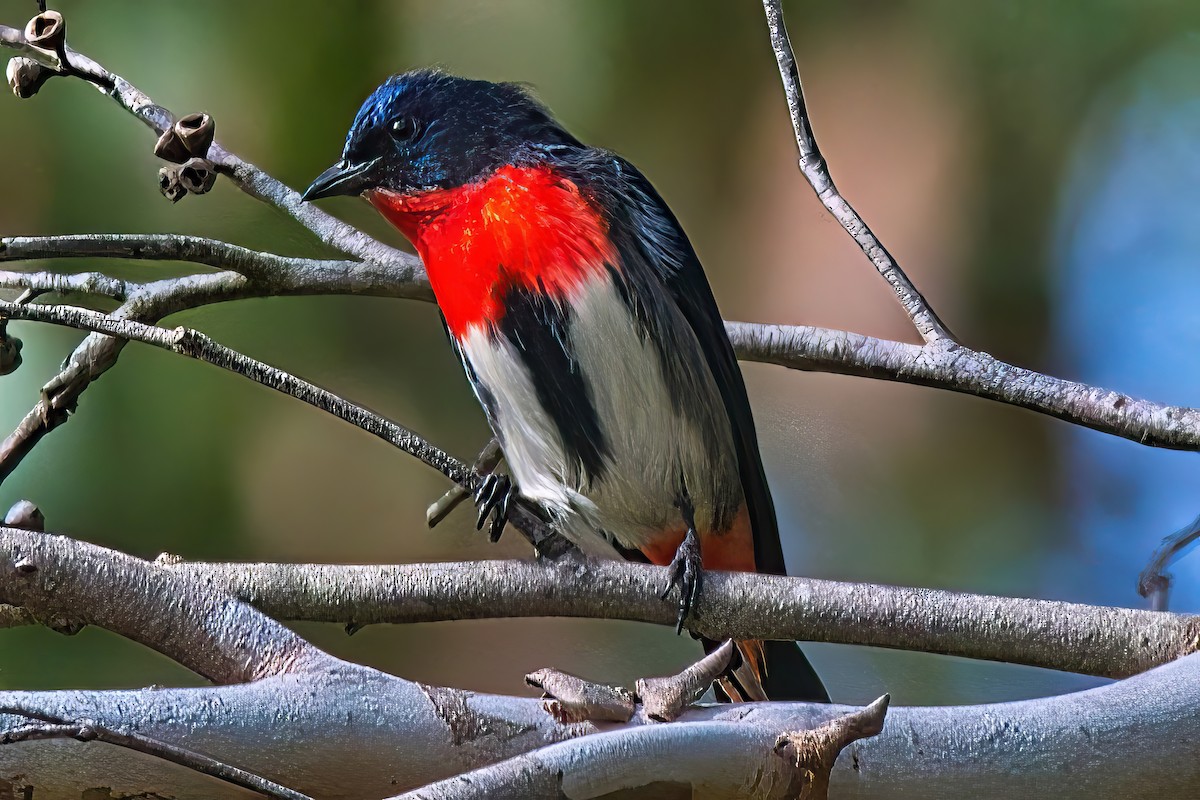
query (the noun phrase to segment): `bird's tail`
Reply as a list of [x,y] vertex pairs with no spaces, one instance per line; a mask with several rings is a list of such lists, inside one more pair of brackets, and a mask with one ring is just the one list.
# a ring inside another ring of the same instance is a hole
[[[821,681],[805,655],[794,642],[784,641],[739,640],[734,642],[736,647],[735,661],[716,685],[729,701],[740,702],[775,700],[790,700],[829,703],[829,697]],[[705,652],[710,652],[720,643],[704,639]]]

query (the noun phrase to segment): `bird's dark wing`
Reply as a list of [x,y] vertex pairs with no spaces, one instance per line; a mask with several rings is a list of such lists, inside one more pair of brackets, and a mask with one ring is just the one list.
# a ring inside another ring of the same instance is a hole
[[[688,323],[720,392],[733,434],[743,492],[751,519],[756,569],[763,573],[786,574],[774,505],[765,475],[745,383],[710,286],[697,255],[675,216],[648,180],[631,163],[606,151],[588,150],[575,174],[593,192],[610,217],[610,236],[621,258],[626,300],[638,318],[648,325],[678,317],[656,304],[671,302]],[[830,702],[825,687],[803,652],[793,642],[762,642],[762,654],[768,667],[761,685],[769,698]],[[649,333],[658,338],[664,360],[664,375],[686,363],[686,353],[693,349],[662,327]],[[747,658],[743,645],[757,643],[739,642],[739,652]],[[718,643],[704,640],[706,651]]]
[[[689,324],[720,392],[733,431],[743,492],[751,518],[757,570],[764,573],[786,574],[774,506],[765,475],[744,380],[703,268],[680,224],[653,186],[632,164],[611,153],[591,149],[573,172],[595,193],[610,219],[610,236],[621,257],[626,299],[634,308],[635,314],[648,324],[675,317],[654,305],[664,302],[672,302]],[[673,348],[670,330],[654,330],[666,359],[678,359],[681,352],[691,348]],[[678,362],[664,365],[667,370],[678,368]]]

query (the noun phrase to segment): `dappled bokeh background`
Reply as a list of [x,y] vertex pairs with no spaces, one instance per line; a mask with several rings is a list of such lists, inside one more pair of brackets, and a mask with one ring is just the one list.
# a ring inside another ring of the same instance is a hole
[[[1014,363],[1179,404],[1200,404],[1196,369],[1200,184],[1200,6],[1190,2],[792,2],[786,6],[816,129],[840,185],[962,340]],[[727,318],[832,326],[916,341],[891,293],[798,176],[788,119],[758,3],[717,0],[324,2],[174,4],[62,0],[73,43],[178,113],[202,109],[215,115],[223,144],[299,188],[335,159],[359,102],[388,73],[430,63],[482,78],[527,81],[582,139],[623,152],[653,179],[691,233]],[[1137,606],[1136,575],[1158,540],[1200,513],[1196,456],[1151,450],[993,403],[909,386],[745,366],[793,574]],[[191,559],[368,562],[476,559],[527,554],[518,536],[489,547],[461,510],[433,532],[424,528],[424,507],[447,487],[440,476],[365,434],[299,403],[203,365],[134,344],[84,397],[74,421],[48,437],[0,488],[0,507],[26,496],[42,506],[52,529],[149,557],[165,550]],[[221,181],[212,194],[170,205],[158,195],[150,134],[85,84],[56,80],[29,102],[0,97],[0,234],[185,231],[299,256],[328,254],[305,231]],[[381,299],[293,298],[245,301],[172,318],[405,423],[466,459],[487,439],[486,427],[429,305]],[[608,681],[671,670],[696,657],[698,645],[665,629],[618,622],[526,620],[367,628],[350,639],[337,626],[298,626],[332,652],[424,681],[502,692],[520,691],[523,673],[547,664]],[[836,700],[858,703],[888,690],[898,703],[981,702],[1059,692],[1096,682],[1032,669],[826,645],[809,647]],[[198,679],[147,650],[90,628],[72,638],[33,628],[0,632],[0,688],[97,687],[192,683]],[[0,429],[11,430],[81,335],[17,322],[26,365],[0,382]],[[183,272],[179,264],[65,261],[33,267],[105,271],[138,281]],[[326,208],[390,241],[400,242],[360,200],[334,199]],[[1183,562],[1173,607],[1200,608],[1200,567]],[[0,0],[0,21],[22,25],[34,3]]]

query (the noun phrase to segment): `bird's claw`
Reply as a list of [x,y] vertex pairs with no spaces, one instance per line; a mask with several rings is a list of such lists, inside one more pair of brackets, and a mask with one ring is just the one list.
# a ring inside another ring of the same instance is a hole
[[476,491],[475,500],[478,511],[476,528],[481,531],[490,516],[489,541],[498,542],[507,521],[511,500],[515,490],[510,478],[505,474],[491,473],[485,477]]
[[660,599],[665,599],[677,584],[680,590],[680,601],[676,629],[677,636],[682,632],[685,618],[692,613],[698,600],[703,576],[702,558],[699,539],[694,527],[689,527],[686,534],[669,566],[670,576],[666,589],[660,594]]

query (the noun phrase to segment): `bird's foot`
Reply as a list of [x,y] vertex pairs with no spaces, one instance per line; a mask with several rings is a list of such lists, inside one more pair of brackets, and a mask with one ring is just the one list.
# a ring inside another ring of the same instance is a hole
[[667,587],[660,595],[660,599],[665,599],[676,585],[680,588],[680,602],[676,628],[677,635],[682,632],[685,619],[693,610],[697,602],[702,581],[703,571],[700,542],[694,526],[689,526],[686,534],[669,566],[670,576]]
[[475,502],[479,512],[476,525],[477,530],[482,530],[490,515],[489,540],[494,543],[498,541],[507,522],[510,504],[516,490],[509,476],[492,472],[484,478],[475,494]]

